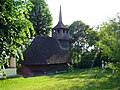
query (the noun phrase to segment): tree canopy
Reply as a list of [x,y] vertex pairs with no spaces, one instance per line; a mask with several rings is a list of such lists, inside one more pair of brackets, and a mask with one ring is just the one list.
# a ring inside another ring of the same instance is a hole
[[30,20],[33,24],[34,29],[35,31],[35,35],[46,36],[48,36],[50,33],[52,23],[52,19],[48,6],[45,1],[46,0],[30,0],[33,4],[34,6],[31,12],[30,13]]
[[73,57],[72,58],[74,62],[75,60],[75,63],[77,59],[77,63],[78,61],[79,63],[81,59],[80,59],[82,54],[83,54],[88,51],[89,47],[95,46],[95,44],[97,40],[97,36],[96,31],[92,31],[94,30],[88,26],[90,25],[86,25],[84,22],[80,21],[75,21],[69,26],[70,32],[70,36],[72,40],[71,41],[71,48],[70,49]]
[[33,6],[31,2],[27,1],[26,3],[26,1],[18,0],[0,0],[0,64],[4,64],[7,59],[10,58],[11,55],[15,55],[16,59],[19,58],[19,59],[23,59],[22,56],[23,56],[22,53],[26,47],[28,44],[29,46],[29,39],[34,35],[32,23],[28,20],[29,16],[28,12],[30,11],[32,6]]
[[118,65],[120,70],[120,31],[119,33],[120,29],[120,17],[118,13],[117,17],[114,18],[109,20],[108,22],[104,22],[100,27],[101,27],[99,32],[98,33],[99,41],[97,43],[98,47],[101,49],[102,53],[102,55],[107,56],[107,59],[106,60],[112,61],[114,63],[115,67],[118,67]]

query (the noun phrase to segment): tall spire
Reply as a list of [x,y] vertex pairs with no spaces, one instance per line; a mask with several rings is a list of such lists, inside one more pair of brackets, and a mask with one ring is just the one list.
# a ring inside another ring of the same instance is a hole
[[59,15],[59,19],[58,24],[52,29],[58,29],[62,28],[66,29],[66,28],[62,21],[62,16],[61,5],[60,6],[60,10]]
[[60,4],[60,8],[59,17],[59,22],[62,23],[62,14],[61,10],[61,6]]

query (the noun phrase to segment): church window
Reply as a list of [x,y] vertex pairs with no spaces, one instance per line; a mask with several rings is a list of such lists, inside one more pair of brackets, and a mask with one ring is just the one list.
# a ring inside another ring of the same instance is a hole
[[63,30],[63,33],[65,33],[65,30]]
[[55,33],[55,30],[52,31]]
[[68,35],[68,31],[67,29],[67,33]]
[[58,30],[58,33],[60,33],[60,30]]

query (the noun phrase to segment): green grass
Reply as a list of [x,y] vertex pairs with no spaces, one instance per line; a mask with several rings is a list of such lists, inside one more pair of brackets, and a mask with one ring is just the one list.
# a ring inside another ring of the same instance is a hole
[[[120,90],[120,76],[118,75],[112,75],[110,70],[101,70],[97,68],[95,68],[91,70],[87,69],[76,69],[72,72],[70,72],[59,74],[49,75],[43,76],[31,77],[27,78],[21,77],[8,79],[2,80],[0,80],[0,90]],[[94,76],[96,73],[97,75],[97,77],[95,79]]]

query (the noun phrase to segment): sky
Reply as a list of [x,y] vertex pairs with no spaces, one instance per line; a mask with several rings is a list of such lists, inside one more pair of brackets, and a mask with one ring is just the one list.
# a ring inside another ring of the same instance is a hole
[[62,20],[64,24],[65,25],[69,25],[73,23],[74,21],[81,20],[86,24],[91,26],[92,27],[96,25],[100,25],[103,21],[107,21],[110,18],[116,17],[115,16],[119,11],[120,13],[120,0],[45,0],[48,5],[48,6],[53,18],[53,27],[58,23],[59,15],[60,4],[61,4],[62,12]]

